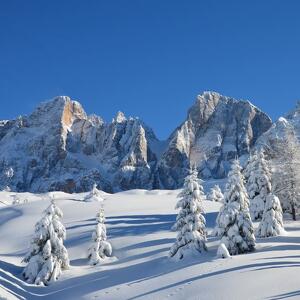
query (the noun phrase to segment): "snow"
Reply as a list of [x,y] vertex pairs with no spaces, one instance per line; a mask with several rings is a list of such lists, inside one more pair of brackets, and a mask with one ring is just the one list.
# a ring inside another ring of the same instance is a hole
[[[287,232],[284,236],[258,239],[256,252],[235,256],[231,259],[216,258],[219,241],[210,235],[221,203],[204,201],[208,233],[207,252],[176,263],[167,258],[168,251],[175,240],[176,233],[170,230],[175,221],[176,215],[175,206],[179,190],[171,191],[165,190],[157,191],[135,190],[114,194],[107,194],[103,202],[83,202],[85,194],[67,194],[60,192],[54,192],[55,200],[64,213],[62,221],[66,228],[67,237],[64,243],[68,251],[70,260],[70,269],[63,272],[57,281],[46,287],[38,287],[24,282],[21,274],[25,265],[21,261],[28,249],[35,223],[41,218],[43,210],[50,204],[49,194],[18,194],[20,199],[27,198],[29,202],[12,206],[10,192],[0,192],[0,199],[7,204],[0,203],[0,296],[9,299],[96,299],[106,300],[143,299],[279,299],[285,298],[296,299],[300,296],[298,275],[299,259],[300,221],[291,221],[285,216],[284,225]],[[96,266],[89,266],[87,256],[87,252],[96,223],[95,214],[104,202],[108,240],[112,243],[114,260],[108,260]]]
[[220,244],[217,251],[217,257],[220,258],[227,258],[231,257],[228,250],[225,245],[224,243],[220,243]]

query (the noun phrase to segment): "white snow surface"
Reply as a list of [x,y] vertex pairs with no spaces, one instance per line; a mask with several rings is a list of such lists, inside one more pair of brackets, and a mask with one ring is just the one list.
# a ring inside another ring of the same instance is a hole
[[87,193],[77,194],[68,194],[60,192],[54,192],[57,205],[61,208],[64,214],[62,221],[66,228],[67,234],[65,245],[69,253],[71,268],[63,272],[58,281],[46,287],[33,286],[23,281],[21,274],[25,265],[21,261],[28,249],[31,236],[34,231],[34,224],[41,218],[43,210],[50,204],[49,194],[17,194],[21,200],[26,198],[29,202],[11,206],[12,198],[9,192],[0,192],[0,256],[0,296],[9,299],[97,299],[105,300],[142,299],[281,299],[299,299],[300,295],[298,274],[300,265],[300,221],[295,221],[285,218],[286,235],[277,237],[257,239],[257,249],[253,253],[234,256],[230,259],[216,258],[219,240],[210,235],[221,203],[204,201],[205,216],[208,230],[208,252],[199,254],[175,263],[167,257],[169,249],[175,240],[176,232],[170,231],[178,212],[174,209],[179,191],[159,190],[150,191],[142,190],[131,190],[125,192],[105,195],[104,204],[108,239],[113,246],[113,258],[108,258],[97,266],[89,266],[87,256],[87,251],[96,222],[95,215],[102,203],[96,202],[87,202],[83,200]]

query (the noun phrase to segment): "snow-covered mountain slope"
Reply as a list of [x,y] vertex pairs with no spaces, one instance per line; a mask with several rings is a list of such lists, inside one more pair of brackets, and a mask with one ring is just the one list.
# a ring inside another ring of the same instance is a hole
[[177,188],[182,186],[183,180],[187,173],[190,166],[196,166],[200,172],[201,178],[224,178],[228,171],[232,159],[247,155],[259,136],[270,128],[272,124],[271,119],[264,113],[254,106],[248,101],[240,101],[212,92],[206,92],[201,95],[199,95],[194,105],[189,109],[187,119],[184,123],[175,130],[170,139],[169,145],[158,164],[158,176],[161,187],[168,188]]
[[58,97],[39,106],[31,115],[20,117],[13,121],[0,121],[0,190],[7,186],[16,191],[44,192],[51,190],[59,190],[67,192],[83,192],[91,189],[94,182],[103,190],[110,192],[139,188],[147,189],[156,188],[177,188],[181,186],[187,171],[192,164],[197,166],[203,178],[224,178],[231,159],[247,154],[259,136],[271,126],[271,119],[247,101],[239,101],[211,92],[207,92],[197,98],[196,103],[189,109],[187,120],[177,128],[167,141],[159,141],[152,130],[138,118],[127,118],[120,111],[112,122],[105,122],[96,115],[87,116],[80,104],[65,96]]
[[61,275],[58,281],[47,287],[39,287],[27,284],[22,279],[21,273],[24,265],[21,260],[28,248],[35,222],[39,220],[42,212],[49,204],[49,194],[17,194],[20,201],[27,199],[29,203],[11,206],[11,193],[0,191],[0,199],[7,204],[0,203],[0,296],[12,299],[105,299],[113,300],[138,299],[246,299],[299,299],[298,268],[300,264],[299,256],[300,222],[285,220],[286,235],[272,238],[258,239],[257,250],[250,254],[239,255],[226,259],[216,259],[218,240],[210,236],[220,204],[206,201],[204,205],[208,230],[208,252],[179,262],[172,261],[167,258],[168,251],[175,240],[176,233],[169,230],[175,221],[176,213],[174,208],[178,191],[158,190],[149,191],[141,190],[131,190],[122,193],[110,194],[103,193],[108,239],[112,244],[114,257],[96,267],[88,266],[87,251],[96,222],[95,216],[100,206],[100,202],[84,202],[85,193],[79,194],[54,193],[57,203],[64,213],[63,221],[67,230],[67,238],[65,244],[69,252],[71,267]]
[[263,147],[267,151],[276,148],[276,143],[284,138],[287,134],[291,132],[295,132],[296,136],[300,139],[300,104],[299,102],[295,109],[294,109],[285,116],[280,118],[275,122],[273,124],[270,129],[261,135],[258,139],[256,145],[259,148]]

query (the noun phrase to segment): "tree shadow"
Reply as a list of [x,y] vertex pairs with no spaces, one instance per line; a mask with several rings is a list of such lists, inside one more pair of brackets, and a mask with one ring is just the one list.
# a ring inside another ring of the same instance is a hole
[[259,244],[272,243],[284,243],[299,244],[300,242],[300,237],[294,236],[286,236],[282,235],[282,236],[271,237],[267,238],[257,238],[257,242],[261,243]]
[[[161,215],[142,215],[122,216],[118,216],[110,217],[106,218],[106,222],[108,231],[107,232],[109,237],[112,238],[123,236],[135,236],[149,234],[154,233],[160,231],[166,231],[170,230],[176,219],[176,214],[171,214]],[[121,223],[123,225],[116,226]]]
[[155,246],[166,244],[174,242],[175,239],[173,238],[162,238],[164,239],[159,239],[147,241],[130,245],[119,249],[121,251],[126,250],[130,250],[134,249],[150,247]]
[[[156,293],[170,288],[174,288],[180,285],[183,285],[194,281],[212,277],[222,275],[228,273],[237,271],[241,271],[249,269],[251,269],[249,271],[258,271],[264,268],[270,268],[268,269],[279,267],[277,268],[283,267],[281,262],[265,262],[267,263],[262,263],[250,264],[242,266],[232,267],[234,268],[225,269],[205,274],[203,274],[190,278],[171,284],[146,292],[130,298],[130,300],[136,299]],[[284,267],[300,267],[300,266],[299,262],[292,261],[294,262],[286,262]],[[251,270],[253,268],[257,268],[253,270]]]
[[0,226],[1,226],[13,219],[18,217],[22,215],[22,211],[14,207],[11,206],[7,207],[1,208],[1,213]]
[[267,299],[274,300],[278,300],[285,299],[289,298],[294,297],[300,298],[300,290],[295,291],[281,294],[267,298]]
[[70,261],[70,265],[73,266],[84,266],[88,265],[88,260],[89,262],[88,258],[81,258],[77,259],[74,259]]

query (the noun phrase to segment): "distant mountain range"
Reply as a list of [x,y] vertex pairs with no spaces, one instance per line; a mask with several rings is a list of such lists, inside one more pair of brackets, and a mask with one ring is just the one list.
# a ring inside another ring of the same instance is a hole
[[238,157],[243,161],[247,158],[250,150],[258,142],[276,136],[275,132],[283,126],[281,122],[287,122],[300,127],[300,118],[295,111],[285,119],[281,118],[274,125],[267,115],[249,102],[226,97],[214,92],[205,92],[198,96],[194,104],[188,111],[186,120],[176,128],[166,141],[160,141],[151,128],[138,118],[126,118],[122,112],[118,112],[115,118],[109,123],[104,122],[102,118],[95,115],[87,116],[80,103],[76,102],[65,96],[59,96],[48,102],[41,104],[30,116],[22,116],[14,120],[0,121],[0,189],[9,186],[13,190],[20,191],[43,192],[51,190],[61,190],[67,192],[80,192],[89,190],[95,181],[100,189],[109,192],[138,188],[149,189],[173,189],[181,187],[190,166],[197,166],[200,176],[204,179],[225,177],[229,169],[231,160]]

